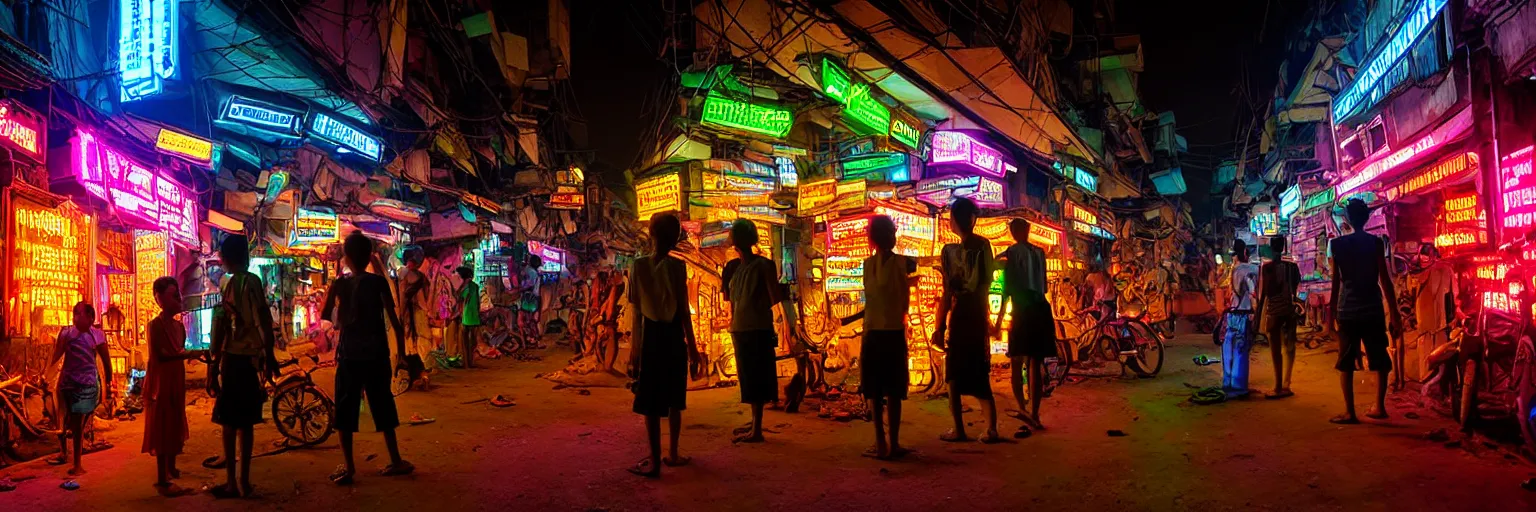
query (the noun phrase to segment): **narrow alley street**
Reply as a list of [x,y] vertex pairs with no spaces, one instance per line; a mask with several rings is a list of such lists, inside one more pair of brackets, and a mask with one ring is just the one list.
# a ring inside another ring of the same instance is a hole
[[[1167,368],[1156,379],[1093,378],[1060,387],[1043,411],[1048,431],[999,445],[946,444],[936,440],[946,423],[946,401],[912,397],[902,436],[918,453],[897,463],[858,457],[872,435],[867,421],[838,422],[808,413],[769,412],[770,438],[767,444],[731,446],[731,429],[746,421],[735,387],[692,392],[684,419],[683,449],[694,458],[691,467],[668,469],[660,481],[643,480],[623,471],[644,452],[643,429],[629,409],[630,393],[621,388],[560,389],[535,374],[560,368],[565,353],[551,348],[540,362],[490,361],[488,369],[454,372],[440,378],[431,393],[410,392],[400,398],[402,417],[417,413],[438,421],[400,430],[404,455],[419,467],[415,475],[394,479],[363,473],[353,487],[336,487],[324,478],[340,458],[335,436],[321,447],[257,458],[253,471],[257,498],[218,502],[206,493],[167,501],[152,490],[153,459],[138,452],[142,422],[127,423],[108,437],[117,447],[88,456],[79,491],[62,490],[63,470],[35,461],[0,471],[0,478],[22,479],[17,490],[0,496],[6,510],[769,510],[917,510],[938,506],[953,510],[1440,510],[1532,511],[1536,496],[1517,485],[1536,472],[1504,446],[1486,446],[1480,439],[1447,444],[1426,439],[1426,432],[1445,428],[1456,441],[1454,424],[1431,412],[1406,406],[1412,396],[1392,396],[1390,420],[1340,428],[1325,421],[1339,408],[1333,351],[1304,349],[1299,355],[1294,398],[1279,401],[1255,399],[1201,407],[1187,401],[1193,387],[1219,381],[1219,365],[1195,367],[1192,356],[1211,352],[1208,337],[1185,335],[1169,348]],[[199,459],[216,451],[217,429],[208,422],[206,399],[190,409],[194,434],[180,463],[184,485],[211,485],[222,473],[198,467]],[[358,450],[364,469],[383,466],[382,444],[365,419]],[[1255,350],[1253,386],[1269,384],[1268,352]],[[499,394],[515,399],[518,405],[501,409],[474,400]],[[269,425],[258,428],[258,452],[277,436]],[[981,413],[967,413],[973,433],[982,426]],[[1000,405],[1011,399],[996,381]],[[1003,431],[1011,431],[1017,420],[1002,418]]]

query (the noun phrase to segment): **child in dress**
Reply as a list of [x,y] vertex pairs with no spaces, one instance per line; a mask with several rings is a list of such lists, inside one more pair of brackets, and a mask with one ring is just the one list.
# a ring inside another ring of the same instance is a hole
[[207,352],[202,350],[187,351],[183,349],[186,337],[186,328],[175,316],[181,312],[181,296],[177,282],[171,277],[162,277],[153,282],[152,289],[157,303],[162,310],[160,315],[150,321],[147,329],[150,355],[143,391],[145,399],[145,432],[142,451],[157,457],[157,479],[154,486],[162,496],[174,497],[192,494],[193,490],[173,485],[170,480],[181,476],[175,465],[175,459],[182,451],[188,432],[185,404],[185,360],[202,358]]

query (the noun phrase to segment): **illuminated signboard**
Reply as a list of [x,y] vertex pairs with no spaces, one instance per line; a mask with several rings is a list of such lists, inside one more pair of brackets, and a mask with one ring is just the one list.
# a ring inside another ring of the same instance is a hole
[[189,190],[150,167],[105,144],[92,133],[77,129],[71,142],[72,170],[76,181],[90,194],[111,203],[119,216],[142,225],[165,229],[177,241],[194,247],[198,245],[197,226],[199,219],[196,199]]
[[1279,218],[1288,220],[1300,207],[1300,190],[1298,186],[1293,185],[1280,194]]
[[1410,177],[1385,190],[1385,198],[1390,201],[1417,192],[1433,185],[1440,184],[1465,172],[1478,168],[1478,158],[1476,154],[1469,152],[1464,152],[1446,158]]
[[1335,194],[1339,197],[1345,197],[1358,190],[1402,164],[1443,144],[1459,135],[1471,126],[1472,118],[1470,108],[1463,110],[1453,118],[1424,137],[1382,158],[1372,161],[1361,168],[1354,174],[1336,186]]
[[736,211],[738,218],[764,222],[782,225],[787,223],[787,218],[785,214],[768,206],[752,205],[738,206]]
[[743,197],[743,200],[754,200],[759,204],[767,204],[767,193],[776,190],[774,179],[770,177],[766,178],[736,174],[709,172],[703,172],[700,178],[704,192],[722,192],[730,195]]
[[118,40],[118,71],[121,80],[120,97],[121,102],[130,102],[163,92],[165,80],[174,78],[178,72],[179,58],[179,2],[175,0],[118,0],[119,23]]
[[220,121],[235,123],[285,135],[296,136],[300,135],[300,122],[303,118],[303,112],[280,107],[268,103],[239,96],[230,96],[221,112]]
[[1082,233],[1101,238],[1113,240],[1116,237],[1106,229],[1099,225],[1099,216],[1092,211],[1070,202],[1065,205],[1068,212],[1068,217],[1072,222],[1074,230]]
[[836,189],[837,198],[828,209],[837,211],[861,208],[865,207],[868,199],[867,188],[867,181],[863,179],[838,182]]
[[1302,207],[1302,211],[1310,211],[1323,206],[1330,205],[1334,202],[1335,196],[1334,188],[1330,187],[1311,195],[1307,198]]
[[1006,206],[1004,196],[1005,185],[1000,181],[990,178],[978,176],[976,185],[974,189],[958,190],[953,193],[957,196],[971,198],[980,208],[1001,208]]
[[359,154],[375,162],[380,161],[383,145],[381,139],[368,134],[327,114],[315,112],[309,124],[309,134],[335,144],[339,152]]
[[565,250],[553,247],[537,241],[527,241],[527,247],[530,255],[537,256],[541,259],[541,265],[538,270],[542,273],[559,273],[564,271],[566,263],[567,252]]
[[1060,161],[1057,161],[1052,164],[1054,170],[1063,177],[1075,183],[1079,186],[1091,192],[1098,192],[1098,177],[1089,171]]
[[999,178],[1014,167],[1005,158],[1001,152],[986,145],[961,132],[947,131],[934,132],[932,140],[929,162],[934,164],[951,163],[963,164],[981,173]]
[[1039,223],[1031,222],[1028,237],[1028,242],[1038,246],[1047,248],[1059,245],[1062,234],[1059,230],[1045,226]]
[[160,310],[153,294],[153,282],[170,271],[168,260],[169,247],[166,235],[158,232],[145,230],[135,230],[133,237],[133,244],[136,280],[134,299],[139,318],[153,318],[158,315]]
[[1528,146],[1501,157],[1500,162],[1500,170],[1501,196],[1499,213],[1502,217],[1501,242],[1507,242],[1523,236],[1532,226],[1536,226],[1536,176],[1533,176],[1533,151],[1536,151],[1536,146]]
[[780,138],[787,134],[793,124],[793,113],[787,109],[738,101],[717,94],[712,91],[706,98],[701,118],[701,122]]
[[162,152],[187,159],[200,164],[206,165],[212,162],[214,146],[212,141],[164,128],[161,128],[158,133],[155,148]]
[[890,152],[891,153],[872,153],[861,155],[843,160],[840,164],[843,178],[848,179],[867,177],[872,177],[884,179],[892,169],[905,171],[908,164],[907,154]]
[[1277,213],[1272,212],[1255,212],[1250,220],[1250,230],[1254,233],[1260,236],[1275,236],[1279,234]]
[[551,194],[549,202],[545,206],[552,209],[577,210],[584,208],[585,204],[585,194],[578,188],[570,186],[557,186],[555,192]]
[[835,179],[831,178],[808,183],[800,187],[798,205],[799,212],[803,215],[813,212],[820,207],[831,203],[836,200],[838,193],[838,184]]
[[1098,220],[1097,215],[1093,212],[1073,204],[1069,204],[1070,211],[1072,220],[1081,223],[1092,225],[1098,225]]
[[675,172],[640,181],[635,184],[635,191],[637,203],[637,214],[640,221],[649,221],[653,215],[657,213],[681,211],[683,202],[680,175]]
[[4,142],[7,147],[17,150],[34,162],[43,163],[44,159],[42,150],[46,145],[42,143],[43,131],[43,120],[38,114],[12,100],[0,100],[0,141]]
[[1448,224],[1453,225],[1472,222],[1478,220],[1480,212],[1478,197],[1475,193],[1456,197],[1445,200],[1442,206],[1443,214],[1443,221]]
[[340,225],[339,216],[334,212],[329,210],[300,208],[295,213],[290,238],[290,244],[303,246],[335,242],[340,239]]
[[798,171],[796,167],[794,159],[790,157],[778,156],[775,159],[780,185],[785,188],[796,188],[798,185]]
[[897,242],[894,252],[901,254],[914,257],[923,257],[931,255],[934,238],[935,222],[932,216],[914,214],[909,212],[884,206],[875,206],[875,214],[888,216],[897,227]]
[[843,114],[857,126],[861,134],[869,135],[876,134],[884,135],[890,133],[892,116],[889,109],[873,97],[870,93],[870,85],[863,83],[855,83],[847,71],[830,59],[824,58],[822,62],[822,78],[823,92],[833,99],[845,105]]
[[1462,249],[1467,247],[1485,244],[1487,241],[1486,233],[1481,231],[1476,231],[1465,230],[1437,234],[1435,240],[1435,245],[1442,250],[1449,250]]
[[11,210],[13,241],[8,249],[12,251],[10,270],[12,283],[7,292],[6,309],[15,329],[30,321],[36,311],[41,311],[41,325],[31,326],[41,332],[42,327],[60,327],[72,324],[72,307],[85,298],[93,259],[89,258],[89,242],[93,225],[91,216],[83,212],[72,202],[67,201],[52,209],[26,201],[13,199]]
[[1353,81],[1333,101],[1333,120],[1343,120],[1353,113],[1357,108],[1374,104],[1380,100],[1385,91],[1377,87],[1389,71],[1408,53],[1423,34],[1431,27],[1434,20],[1447,4],[1448,0],[1421,0],[1408,12],[1383,46],[1368,58],[1356,74]]
[[917,126],[906,121],[898,117],[893,117],[890,126],[890,138],[910,148],[916,148],[920,142],[921,136],[921,132]]

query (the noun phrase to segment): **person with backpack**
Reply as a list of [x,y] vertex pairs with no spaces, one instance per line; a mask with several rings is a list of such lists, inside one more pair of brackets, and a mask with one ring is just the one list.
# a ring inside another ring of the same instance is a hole
[[1265,397],[1271,399],[1287,398],[1294,395],[1290,388],[1291,377],[1296,353],[1298,319],[1294,302],[1301,279],[1298,265],[1283,259],[1287,241],[1282,235],[1270,238],[1270,244],[1273,254],[1271,261],[1264,264],[1260,270],[1257,311],[1263,315],[1263,323],[1270,345],[1275,377],[1274,392]]
[[[687,465],[691,459],[679,455],[678,445],[682,427],[681,412],[686,409],[686,395],[690,366],[699,367],[702,361],[696,346],[688,298],[687,270],[683,262],[670,254],[681,241],[681,223],[673,213],[658,213],[651,218],[649,231],[655,253],[634,260],[628,287],[630,303],[634,305],[632,343],[628,372],[633,381],[631,388],[635,395],[631,411],[644,417],[650,455],[627,470],[631,473],[645,478],[660,478],[662,465],[677,467]],[[665,416],[669,419],[670,451],[666,459],[661,456],[660,420]]]
[[1232,291],[1227,318],[1225,340],[1223,344],[1223,389],[1228,399],[1248,395],[1249,355],[1252,340],[1251,329],[1257,283],[1258,266],[1249,261],[1248,246],[1243,240],[1238,239],[1233,241],[1233,254],[1234,262],[1230,286]]

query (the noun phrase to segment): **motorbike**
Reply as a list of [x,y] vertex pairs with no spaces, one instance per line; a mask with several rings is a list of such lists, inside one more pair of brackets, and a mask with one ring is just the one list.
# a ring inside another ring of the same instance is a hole
[[1473,319],[1460,321],[1448,328],[1451,342],[1432,351],[1427,359],[1432,372],[1424,385],[1424,392],[1434,399],[1436,394],[1466,433],[1482,423],[1511,420],[1516,420],[1527,451],[1536,451],[1536,413],[1532,406],[1536,399],[1536,350],[1533,346],[1529,318],[1522,312],[1508,312],[1486,307]]

